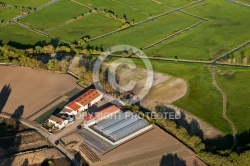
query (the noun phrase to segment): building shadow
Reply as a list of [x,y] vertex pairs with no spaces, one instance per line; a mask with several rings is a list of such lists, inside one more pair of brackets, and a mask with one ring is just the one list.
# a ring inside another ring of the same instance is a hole
[[6,85],[4,85],[0,93],[0,113],[1,113],[3,109],[6,104],[12,90],[10,84]]
[[177,154],[173,154],[169,153],[166,155],[162,156],[160,163],[160,166],[186,166],[186,161],[180,158],[180,156],[179,158]]

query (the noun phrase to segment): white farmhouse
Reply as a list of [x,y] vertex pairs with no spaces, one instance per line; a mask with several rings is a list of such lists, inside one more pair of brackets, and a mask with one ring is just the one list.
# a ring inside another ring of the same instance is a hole
[[68,125],[68,120],[64,120],[60,118],[53,115],[51,115],[48,121],[53,124],[54,124],[54,126],[59,128],[60,129],[64,128],[66,125],[67,123]]

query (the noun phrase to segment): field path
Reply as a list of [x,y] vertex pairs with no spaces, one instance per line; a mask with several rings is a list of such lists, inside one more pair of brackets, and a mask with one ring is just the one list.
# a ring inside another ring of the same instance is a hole
[[237,135],[237,129],[233,122],[228,118],[227,113],[227,97],[223,90],[221,88],[218,84],[216,80],[216,68],[214,67],[212,68],[210,68],[210,70],[212,78],[212,82],[216,89],[221,93],[223,100],[223,107],[222,114],[223,112],[223,117],[231,126],[234,138],[232,147],[231,147],[232,149],[236,146],[237,142],[237,138],[236,133]]

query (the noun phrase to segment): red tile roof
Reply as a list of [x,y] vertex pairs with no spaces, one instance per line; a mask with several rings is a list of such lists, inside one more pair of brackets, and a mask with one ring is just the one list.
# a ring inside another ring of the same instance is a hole
[[[71,102],[68,104],[67,103],[67,107],[71,108],[72,110],[76,111],[81,107],[73,101]],[[72,112],[72,111],[71,110],[71,112]]]
[[96,89],[91,89],[89,90],[75,100],[74,102],[78,102],[80,104],[84,106],[88,105],[89,103],[101,95],[100,94]]
[[88,121],[94,118],[94,116],[90,114],[91,115],[88,115],[84,117],[84,121]]
[[121,110],[119,108],[114,105],[112,105],[110,106],[105,108],[95,113],[96,120],[97,119],[98,119],[105,116],[118,110]]

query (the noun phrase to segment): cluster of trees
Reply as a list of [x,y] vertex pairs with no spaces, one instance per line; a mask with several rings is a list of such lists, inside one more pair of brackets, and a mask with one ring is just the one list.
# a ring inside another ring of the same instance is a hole
[[230,64],[237,65],[235,64],[240,64],[247,65],[250,60],[250,46],[246,47],[229,55],[227,59],[227,63]]
[[20,11],[25,12],[29,14],[35,11],[36,9],[35,8],[20,6],[14,6],[15,9],[19,9]]
[[13,134],[13,133],[26,131],[29,130],[33,130],[24,125],[19,123],[19,122],[12,118],[4,118],[0,117],[0,129],[1,137],[3,137],[8,136]]
[[4,2],[0,2],[0,8],[2,8],[6,7],[6,4]]
[[124,29],[129,27],[134,24],[134,19],[131,19],[133,20],[129,22],[125,14],[121,17],[120,17],[113,12],[114,11],[104,9],[102,10],[98,10],[96,7],[94,10],[104,14],[106,17],[112,18],[118,20],[122,22],[122,26],[121,24],[120,29]]
[[[25,50],[16,49],[12,47],[5,45],[4,46],[0,46],[0,57],[2,57],[3,58],[5,63],[11,63],[15,65],[24,66],[40,69],[50,70],[55,71],[59,71],[64,73],[68,71],[67,70],[69,64],[68,60],[64,59],[60,60],[60,61],[50,56],[52,55],[45,51],[47,47],[51,47],[52,49],[52,46],[45,46],[43,49],[41,47],[37,46],[34,50],[31,51],[31,49]],[[48,59],[47,61],[39,60],[41,59]],[[42,52],[41,49],[43,50]]]
[[[154,123],[163,129],[167,132],[171,134],[176,138],[178,139],[194,151],[195,151],[198,156],[209,165],[248,165],[250,162],[250,151],[245,148],[245,150],[238,151],[239,147],[238,147],[234,150],[230,149],[230,148],[222,150],[215,146],[211,149],[208,149],[207,146],[208,146],[206,142],[198,136],[194,135],[190,135],[186,128],[178,124],[174,121],[173,121],[166,119],[156,119],[158,118],[153,119],[144,114],[146,113],[144,112],[150,111],[142,107],[138,107],[138,105],[134,105],[136,106],[126,106],[126,109],[128,109],[139,114],[141,117],[144,113],[143,117],[148,119],[151,123]],[[249,130],[248,132],[244,134],[246,138],[245,137],[246,140],[249,136],[250,132]],[[247,144],[249,141],[245,141],[246,144],[240,146],[249,147],[249,143]],[[158,108],[159,109],[155,108],[157,112],[161,112],[163,110]],[[217,144],[221,144],[219,141]],[[245,142],[241,140],[240,140],[241,142]],[[218,140],[213,140],[216,141]]]

